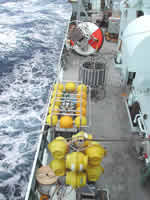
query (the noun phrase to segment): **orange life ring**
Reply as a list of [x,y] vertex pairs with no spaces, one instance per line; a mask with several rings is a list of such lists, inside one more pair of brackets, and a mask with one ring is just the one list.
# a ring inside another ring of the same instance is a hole
[[95,32],[92,33],[91,38],[88,42],[94,49],[98,50],[102,47],[104,38],[103,36],[103,32],[102,31],[99,27]]

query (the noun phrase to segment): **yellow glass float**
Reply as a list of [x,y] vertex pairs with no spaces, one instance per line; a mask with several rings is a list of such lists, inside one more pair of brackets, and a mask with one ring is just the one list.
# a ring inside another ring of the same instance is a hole
[[76,89],[76,84],[73,82],[69,82],[67,83],[66,83],[65,87],[65,91],[69,93],[74,92]]
[[104,173],[104,169],[101,165],[97,166],[94,166],[88,165],[87,170],[86,169],[88,181],[94,181],[94,182],[98,180],[102,173]]
[[73,120],[71,116],[62,116],[60,119],[60,127],[63,128],[73,128]]
[[60,106],[61,104],[61,102],[59,98],[56,98],[55,100],[55,104],[56,106]]
[[59,106],[60,106],[61,103],[60,98],[56,98],[58,97],[54,98],[56,97],[52,97],[50,101],[50,106],[56,106],[54,105]]
[[80,116],[82,117],[79,116],[75,118],[75,124],[77,128],[80,128],[80,126],[86,126],[87,124],[87,120],[85,116]]
[[81,85],[78,85],[77,90],[77,92],[81,92],[82,91],[87,92],[87,86],[83,84],[79,84]]
[[49,165],[50,167],[54,172],[56,176],[64,176],[66,171],[65,162],[65,160],[63,159],[55,159],[51,161]]
[[54,106],[55,98],[53,96],[50,101],[50,106]]
[[67,168],[73,171],[78,171],[78,172],[82,171],[86,169],[88,164],[88,158],[87,156],[80,152],[73,152],[69,154],[67,154],[66,161],[66,168]]
[[83,99],[85,99],[86,101],[87,97],[87,93],[83,91],[84,92],[81,91],[79,92],[78,92],[76,96],[78,100]]
[[53,115],[49,114],[46,119],[47,124],[50,126],[56,126],[56,125],[58,121],[58,116],[57,115]]
[[62,91],[60,90],[56,91],[55,89],[52,94],[52,98],[59,97],[59,100],[62,96]]
[[95,142],[91,142],[90,146],[85,149],[84,152],[88,157],[88,159],[89,165],[96,166],[98,166],[99,165],[101,161],[104,157],[106,155],[106,151],[99,143]]
[[64,137],[56,137],[52,142],[48,144],[48,148],[50,152],[51,152],[53,157],[56,159],[63,159],[68,151],[68,146],[67,142]]
[[69,171],[71,172],[67,172],[66,175],[66,184],[72,186],[73,188],[77,188],[85,186],[87,181],[86,174],[87,173],[81,172],[80,173]]
[[[53,113],[53,114],[57,113],[58,115],[59,111],[59,106],[55,105],[53,108],[52,104],[49,108],[49,114]],[[52,110],[53,110],[53,111],[52,112]]]
[[80,102],[80,99],[76,99],[79,101],[76,103],[76,107],[81,107],[79,106],[84,107],[88,106],[87,105],[87,100],[86,99],[82,99]]
[[[87,132],[81,131],[79,132],[75,135],[72,136],[72,140],[75,141],[76,146],[80,147],[84,147],[90,145],[90,143],[93,141],[87,141],[90,140],[92,140],[93,136],[90,134],[85,133]],[[80,140],[81,141],[84,140],[82,141],[85,141],[81,144]],[[86,141],[87,138],[88,140]]]
[[54,90],[58,90],[63,91],[64,89],[64,87],[62,83],[56,83],[54,86]]
[[[83,106],[80,110],[80,107],[77,107],[76,112],[76,114],[81,114],[83,116],[86,116],[86,108],[84,107]],[[81,110],[81,113],[80,112]]]

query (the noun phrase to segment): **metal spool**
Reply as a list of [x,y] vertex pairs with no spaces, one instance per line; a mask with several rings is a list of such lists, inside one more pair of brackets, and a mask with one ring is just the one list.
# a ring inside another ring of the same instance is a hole
[[83,82],[85,84],[93,88],[95,88],[101,86],[103,87],[104,86],[105,78],[105,63],[101,62],[85,62],[84,64],[83,62],[83,66],[82,64],[79,71],[79,80]]

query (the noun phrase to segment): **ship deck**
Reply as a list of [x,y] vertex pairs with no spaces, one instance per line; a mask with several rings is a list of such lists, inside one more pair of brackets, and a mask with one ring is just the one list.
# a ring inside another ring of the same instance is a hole
[[[130,127],[127,112],[125,106],[124,100],[121,94],[124,92],[119,71],[113,66],[113,58],[116,47],[116,44],[105,41],[103,46],[97,58],[98,62],[103,56],[107,62],[106,63],[106,81],[105,92],[101,89],[99,89],[96,96],[92,98],[92,125],[88,131],[93,134],[95,138],[104,137],[118,138],[123,137],[132,138],[132,134],[130,131]],[[97,184],[100,186],[109,188],[110,196],[110,200],[149,200],[150,196],[150,191],[148,191],[149,185],[142,187],[140,184],[140,169],[142,166],[142,161],[137,160],[133,155],[130,149],[131,142],[103,142],[102,145],[107,148],[108,152],[102,163],[104,169],[104,173]],[[74,53],[69,53],[67,61],[64,71],[64,80],[78,80],[79,65],[89,58],[80,56]]]

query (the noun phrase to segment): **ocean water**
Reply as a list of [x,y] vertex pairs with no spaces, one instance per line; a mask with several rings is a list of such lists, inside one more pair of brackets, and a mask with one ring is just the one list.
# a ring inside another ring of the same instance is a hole
[[67,0],[0,0],[0,200],[23,200],[26,190],[40,132],[42,119],[48,95],[49,89],[56,78],[57,69],[57,65],[63,42],[64,36],[71,13],[71,6]]

